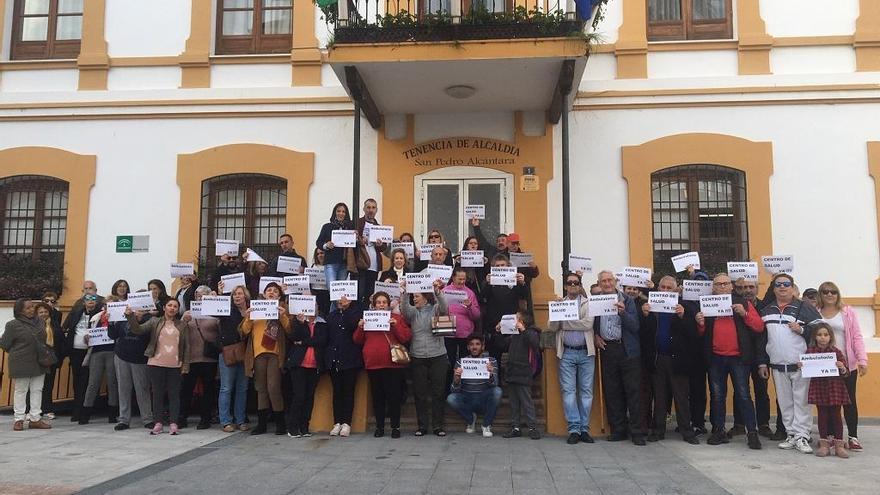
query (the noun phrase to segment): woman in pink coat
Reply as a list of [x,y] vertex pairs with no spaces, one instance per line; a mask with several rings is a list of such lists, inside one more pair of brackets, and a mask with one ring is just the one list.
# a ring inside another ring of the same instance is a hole
[[850,404],[843,406],[845,420],[849,437],[848,448],[853,451],[863,451],[862,446],[857,438],[858,414],[856,399],[856,383],[858,376],[864,376],[868,370],[867,355],[857,316],[852,308],[843,304],[840,290],[834,282],[826,281],[819,286],[819,303],[818,308],[823,318],[832,328],[837,346],[842,352],[845,358],[845,363],[850,373],[843,378],[850,398]]

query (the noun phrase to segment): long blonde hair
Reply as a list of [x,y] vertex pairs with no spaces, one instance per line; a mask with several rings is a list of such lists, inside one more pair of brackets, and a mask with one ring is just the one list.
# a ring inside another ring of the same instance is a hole
[[824,308],[825,304],[824,299],[822,296],[822,290],[831,290],[836,291],[837,295],[835,306],[837,310],[842,310],[843,306],[842,295],[839,288],[835,283],[830,281],[826,281],[821,284],[818,288],[818,309],[820,310]]

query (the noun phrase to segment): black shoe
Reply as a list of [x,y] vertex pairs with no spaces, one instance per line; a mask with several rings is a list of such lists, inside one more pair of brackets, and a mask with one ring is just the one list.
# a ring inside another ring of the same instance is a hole
[[570,433],[566,441],[567,444],[572,445],[576,444],[580,441],[580,437],[578,433]]
[[607,437],[607,441],[615,442],[618,441],[623,441],[628,439],[629,437],[627,433],[623,432],[616,432],[611,434]]
[[391,438],[396,439],[400,438],[401,434],[401,433],[399,428],[392,428],[391,433]]
[[117,423],[114,427],[115,432],[116,431],[120,431],[127,430],[131,427],[127,424],[123,423]]
[[694,435],[690,436],[683,437],[683,440],[688,443],[694,445],[699,445],[700,443],[699,439]]
[[747,433],[747,443],[749,448],[753,450],[758,450],[762,449],[762,445],[759,439],[758,432],[753,431]]
[[770,441],[778,441],[780,442],[787,439],[787,433],[785,430],[781,429],[776,429],[778,430],[769,437]]
[[379,438],[384,437],[385,434],[384,429],[380,428],[376,428],[373,435],[375,438]]
[[153,430],[151,429],[155,426],[155,422],[153,421],[149,422],[144,424],[144,428],[146,429]]
[[761,425],[763,426],[759,426],[758,431],[759,436],[761,436],[769,439],[773,436],[773,432],[768,425]]
[[502,435],[503,438],[518,438],[522,436],[521,430],[518,428],[512,428],[512,429]]
[[742,435],[746,434],[746,428],[742,425],[735,425],[729,430],[728,430],[726,434],[729,440],[735,436]]
[[78,425],[85,425],[89,424],[91,415],[92,409],[91,407],[83,407],[79,414],[78,421]]
[[695,426],[694,429],[694,433],[697,435],[704,435],[708,434],[708,432],[704,425],[703,427],[702,425],[700,426]]
[[729,439],[728,439],[726,434],[722,429],[717,431],[713,431],[708,440],[707,439],[707,444],[712,445],[717,445],[729,443]]
[[196,429],[198,430],[202,430],[209,429],[211,425],[210,421],[201,421],[197,424]]
[[661,440],[665,440],[665,434],[658,434],[651,432],[647,437],[647,441],[650,442],[656,442]]
[[637,446],[644,446],[646,445],[645,436],[640,434],[636,435],[635,434],[631,436],[632,443]]
[[581,432],[579,436],[580,442],[585,443],[589,443],[591,444],[595,442],[593,438],[588,432],[584,431],[582,432]]
[[267,430],[268,417],[270,410],[258,410],[258,422],[257,426],[250,431],[250,435],[258,435],[265,434]]
[[286,435],[287,431],[284,414],[282,410],[281,412],[272,412],[273,420],[275,427],[275,435]]
[[188,419],[183,417],[179,418],[177,423],[179,429],[183,429],[188,428]]
[[535,428],[530,428],[529,431],[529,438],[533,440],[539,440],[541,437],[541,433]]

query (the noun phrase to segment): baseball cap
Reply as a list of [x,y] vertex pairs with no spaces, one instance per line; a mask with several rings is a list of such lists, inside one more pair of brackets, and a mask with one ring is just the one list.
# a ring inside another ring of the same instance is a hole
[[512,232],[513,233],[509,233],[507,237],[509,242],[520,242],[520,237],[518,233]]

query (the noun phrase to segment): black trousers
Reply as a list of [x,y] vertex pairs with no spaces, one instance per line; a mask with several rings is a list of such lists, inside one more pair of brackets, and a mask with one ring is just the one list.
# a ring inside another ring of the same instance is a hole
[[[446,375],[448,371],[448,362],[445,354],[431,358],[412,358],[411,366],[413,379],[413,388],[417,413],[418,429],[427,431],[430,424],[436,430],[444,427],[445,385]],[[430,409],[431,422],[429,423],[429,401]]]
[[337,370],[331,370],[331,379],[333,391],[333,407],[334,423],[343,424],[351,424],[353,414],[355,389],[360,368],[355,369]]
[[850,405],[843,405],[843,413],[846,424],[848,437],[858,437],[858,411],[856,399],[856,386],[858,375],[858,371],[851,371],[848,376],[843,377],[850,399]]
[[152,400],[154,416],[160,423],[165,409],[165,398],[167,393],[168,400],[169,422],[176,422],[180,415],[180,400],[182,376],[180,368],[169,368],[157,366],[147,365],[147,373],[152,390]]
[[74,385],[74,414],[78,416],[82,407],[86,390],[88,385],[89,373],[88,367],[82,364],[88,350],[86,349],[70,349],[69,359]]
[[292,392],[292,399],[287,411],[287,423],[288,431],[296,433],[297,431],[305,433],[309,431],[309,424],[314,403],[315,390],[319,381],[320,375],[316,369],[297,367],[290,369]]
[[689,397],[689,376],[674,373],[672,357],[658,354],[655,363],[655,370],[652,375],[654,391],[653,433],[660,435],[665,434],[666,428],[666,415],[671,398],[674,404],[678,428],[683,437],[691,437],[694,433],[691,423]]
[[621,342],[606,342],[606,347],[601,353],[601,359],[602,381],[605,405],[610,426],[612,433],[627,433],[639,435],[644,433],[639,426],[640,412],[640,383],[641,365],[639,357],[631,358],[626,356],[624,348]]
[[181,419],[185,419],[190,416],[193,399],[193,393],[197,382],[200,378],[202,382],[202,394],[199,396],[196,404],[201,422],[210,422],[214,408],[215,401],[217,397],[216,386],[217,366],[217,362],[200,362],[190,364],[189,373],[182,376],[181,396]]
[[358,283],[358,298],[363,306],[365,308],[369,307],[369,297],[373,294],[379,273],[371,270],[360,270],[357,277]]
[[58,368],[58,364],[51,367],[47,373],[45,378],[41,403],[42,414],[55,412],[53,397],[54,393],[54,385]]
[[384,429],[386,414],[390,421],[391,428],[400,428],[403,384],[405,380],[405,370],[401,368],[382,368],[367,371],[371,388],[373,412],[377,429]]

